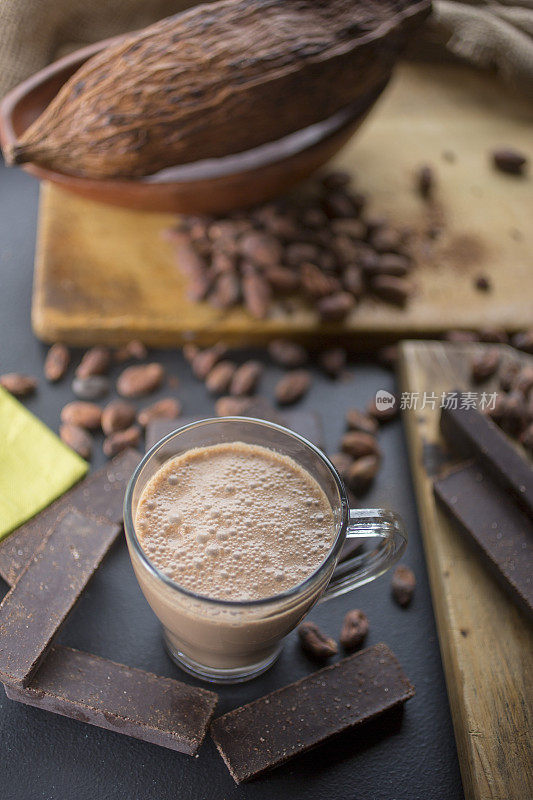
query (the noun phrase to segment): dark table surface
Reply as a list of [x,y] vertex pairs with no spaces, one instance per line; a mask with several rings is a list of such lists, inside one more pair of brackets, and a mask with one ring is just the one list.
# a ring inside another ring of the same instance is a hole
[[[383,429],[379,438],[385,455],[383,468],[364,505],[391,507],[402,514],[411,538],[403,560],[413,568],[417,577],[416,595],[410,608],[401,610],[390,597],[390,575],[313,609],[310,617],[335,636],[346,611],[356,606],[367,612],[371,626],[367,644],[384,641],[394,650],[416,688],[416,695],[406,706],[403,716],[341,737],[250,784],[236,787],[209,737],[195,758],[10,701],[0,691],[0,796],[4,800],[124,798],[198,800],[230,798],[291,798],[295,800],[456,800],[463,797],[457,757],[402,426],[398,420]],[[29,322],[38,190],[37,183],[19,170],[0,170],[0,373],[19,370],[40,377],[39,392],[25,404],[56,431],[61,407],[72,398],[69,379],[56,386],[47,385],[41,372],[45,347],[34,338]],[[158,624],[135,582],[124,542],[120,541],[90,584],[59,636],[63,643],[163,675],[194,682],[171,662],[162,646]],[[342,432],[344,411],[350,406],[363,407],[379,388],[393,389],[393,374],[367,361],[352,364],[348,379],[334,382],[318,374],[301,408],[316,409],[322,414],[327,449],[334,450]],[[219,688],[219,714],[309,673],[314,668],[298,648],[294,633],[289,637],[279,661],[266,675],[241,686]],[[183,401],[184,413],[212,415],[214,406],[203,385],[194,380],[179,353],[167,351],[155,354],[179,380],[178,395]],[[269,396],[280,370],[269,368],[261,386]],[[98,451],[92,463],[98,467],[104,460]],[[0,597],[7,588],[0,579]]]

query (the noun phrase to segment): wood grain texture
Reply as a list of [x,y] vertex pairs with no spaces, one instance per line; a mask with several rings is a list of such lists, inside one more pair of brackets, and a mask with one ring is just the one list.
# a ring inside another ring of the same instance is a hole
[[[404,311],[366,298],[343,324],[320,325],[315,314],[303,306],[290,316],[277,306],[266,321],[254,321],[240,308],[223,313],[205,304],[191,304],[185,297],[185,280],[174,262],[172,247],[161,234],[174,221],[171,215],[145,213],[99,205],[44,184],[37,245],[33,319],[34,332],[42,339],[84,345],[102,342],[115,345],[137,337],[154,346],[173,346],[192,336],[205,345],[223,337],[229,342],[261,343],[274,336],[349,338],[354,347],[367,346],[370,339],[381,340],[434,335],[449,327],[502,326],[514,331],[530,325],[533,284],[529,254],[533,247],[531,178],[516,178],[496,172],[490,164],[490,150],[505,141],[533,157],[530,129],[533,114],[522,99],[488,78],[466,67],[404,64],[361,133],[348,144],[334,165],[354,172],[357,186],[372,195],[370,213],[386,213],[396,224],[411,225],[418,233],[436,225],[443,229],[439,238],[418,248],[414,273],[417,293]],[[436,203],[428,207],[414,190],[414,172],[421,163],[433,163],[437,177]],[[480,272],[489,278],[494,291],[480,293],[473,284]],[[443,150],[453,153],[454,161],[442,157]]]
[[[533,796],[533,628],[500,588],[471,545],[436,506],[432,488],[432,477],[442,462],[439,429],[439,408],[404,411],[411,460],[435,612],[465,791],[467,800],[524,800]],[[408,342],[401,344],[400,371],[402,391],[425,393],[472,389],[469,373],[469,359],[482,345],[453,345],[437,342]],[[502,346],[503,358],[517,357],[517,352]],[[486,391],[496,391],[496,381],[489,381],[481,388]],[[523,362],[533,360],[522,354]]]

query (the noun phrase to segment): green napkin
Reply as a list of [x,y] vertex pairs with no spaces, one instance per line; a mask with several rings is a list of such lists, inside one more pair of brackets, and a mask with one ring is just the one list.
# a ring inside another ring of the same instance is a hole
[[67,490],[87,472],[88,464],[67,446],[48,428],[6,391],[0,387],[0,540],[16,528],[39,512]]

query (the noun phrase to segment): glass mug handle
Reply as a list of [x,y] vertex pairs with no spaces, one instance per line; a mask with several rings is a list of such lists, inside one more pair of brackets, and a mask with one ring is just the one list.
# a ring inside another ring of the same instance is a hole
[[328,585],[319,602],[341,595],[380,576],[399,560],[405,549],[407,542],[407,534],[404,524],[399,515],[384,509],[350,509],[346,539],[365,539],[369,537],[379,537],[380,541],[374,549],[339,564],[335,569]]

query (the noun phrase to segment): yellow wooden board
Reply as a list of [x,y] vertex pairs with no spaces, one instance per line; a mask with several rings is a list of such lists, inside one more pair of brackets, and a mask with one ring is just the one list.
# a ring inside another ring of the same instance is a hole
[[[278,307],[266,321],[253,321],[241,308],[224,314],[206,305],[191,304],[184,296],[185,281],[175,263],[171,245],[161,235],[173,222],[172,216],[130,211],[89,202],[46,184],[42,189],[36,261],[33,319],[34,330],[42,339],[84,345],[100,342],[115,344],[137,337],[152,345],[172,346],[193,335],[203,344],[223,337],[229,341],[261,342],[273,336],[347,335],[354,347],[367,345],[369,340],[431,335],[451,327],[503,326],[513,331],[530,325],[533,317],[533,272],[530,259],[533,248],[533,180],[500,174],[491,167],[489,155],[493,147],[507,143],[533,156],[531,129],[533,110],[526,101],[488,77],[465,67],[403,64],[367,122],[336,159],[335,164],[353,171],[357,187],[371,195],[371,213],[386,214],[395,222],[422,231],[438,222],[444,233],[432,243],[417,249],[416,294],[405,311],[366,299],[343,326],[320,326],[314,313],[303,308],[290,316]],[[432,163],[438,176],[437,207],[430,210],[413,190],[413,171],[422,163]],[[489,276],[494,291],[484,294],[473,287],[478,273]]]
[[[481,389],[470,384],[469,359],[482,345],[456,345],[421,341],[402,343],[400,365],[401,391],[419,393],[418,408],[404,411],[411,460],[437,625],[465,792],[467,800],[527,800],[533,797],[533,627],[502,590],[480,560],[476,551],[435,504],[431,477],[441,441],[438,430],[440,409],[421,408],[424,392],[439,395],[444,391]],[[494,380],[482,387],[487,393],[498,389]],[[504,358],[516,357],[516,352],[502,346]]]

